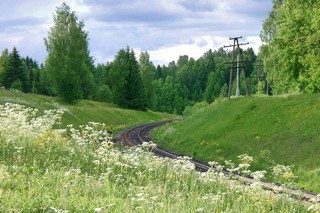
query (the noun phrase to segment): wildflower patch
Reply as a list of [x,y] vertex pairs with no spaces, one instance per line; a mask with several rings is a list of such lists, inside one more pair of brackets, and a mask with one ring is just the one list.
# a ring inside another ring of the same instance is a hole
[[[182,157],[175,159],[161,158],[154,155],[151,151],[155,145],[152,141],[133,148],[121,148],[112,142],[110,133],[105,129],[103,124],[95,123],[88,123],[77,130],[71,125],[64,129],[57,130],[53,127],[60,121],[63,111],[58,110],[41,113],[36,110],[13,104],[0,105],[0,116],[1,120],[0,135],[0,212],[178,212],[231,212],[237,210],[244,212],[306,212],[307,208],[300,202],[291,200],[284,195],[276,195],[272,192],[263,191],[257,187],[244,185],[222,174],[223,167],[215,162],[210,162],[211,168],[208,172],[202,173],[195,170],[190,158]],[[231,162],[227,162],[231,169],[238,171],[249,171],[250,157],[244,154],[241,158],[243,165],[237,167]],[[309,210],[316,211],[320,209],[316,200]],[[264,172],[254,174],[257,179],[263,179]]]

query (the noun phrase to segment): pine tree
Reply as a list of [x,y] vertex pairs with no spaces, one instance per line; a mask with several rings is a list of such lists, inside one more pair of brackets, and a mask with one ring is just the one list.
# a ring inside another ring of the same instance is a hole
[[[146,96],[142,79],[140,71],[138,62],[136,58],[133,50],[132,49],[129,55],[129,71],[127,81],[126,81],[128,90],[127,88],[126,98],[128,102],[128,108],[133,109],[145,110],[147,105]],[[128,48],[127,51],[129,51]]]
[[112,99],[114,103],[122,107],[128,107],[126,99],[124,94],[126,93],[126,81],[128,73],[128,57],[125,50],[124,49],[120,49],[111,65],[111,67],[109,71],[108,80],[107,80],[109,84],[112,94]]
[[143,84],[139,68],[138,61],[136,60],[134,52],[127,46],[126,50],[122,49],[118,52],[115,59],[112,64],[110,69],[108,82],[109,82],[113,98],[113,102],[122,107],[126,108],[144,110],[146,107],[146,101]]
[[7,49],[3,50],[3,51],[0,57],[0,85],[1,87],[4,86],[4,77],[6,66],[6,65],[8,61],[9,54],[8,49]]
[[4,73],[4,77],[3,84],[6,89],[11,89],[9,88],[17,89],[21,91],[22,91],[24,86],[26,82],[26,78],[23,70],[22,63],[20,56],[16,48],[14,47],[11,53],[9,54],[7,62],[5,66]]
[[93,87],[93,61],[89,54],[88,45],[88,34],[83,30],[84,26],[84,21],[79,21],[74,12],[71,12],[70,8],[67,4],[63,3],[62,6],[58,7],[56,11],[56,15],[54,17],[54,25],[48,34],[48,36],[45,40],[45,44],[48,54],[46,61],[46,66],[48,78],[52,83],[54,92],[64,100],[71,103],[77,101],[78,99],[90,97],[90,94]]

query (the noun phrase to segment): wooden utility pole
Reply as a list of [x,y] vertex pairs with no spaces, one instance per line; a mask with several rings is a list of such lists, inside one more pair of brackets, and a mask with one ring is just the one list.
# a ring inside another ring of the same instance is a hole
[[[229,81],[228,98],[230,101],[232,84],[233,72],[233,68],[235,68],[236,67],[238,71],[237,74],[239,74],[239,69],[242,68],[242,71],[245,83],[246,89],[246,93],[249,97],[249,91],[248,86],[246,81],[245,70],[244,72],[243,56],[241,51],[240,46],[249,44],[249,42],[243,43],[239,43],[239,39],[243,37],[241,36],[237,37],[229,38],[229,40],[233,40],[233,44],[229,45],[225,45],[224,48],[232,47],[233,48],[231,57],[230,66],[230,77]],[[234,62],[235,56],[235,48],[237,47],[238,54],[237,55],[237,64],[235,67],[235,60]],[[240,85],[237,85],[237,89],[238,87]],[[237,78],[237,83],[238,83],[238,79]],[[238,78],[240,76],[236,77]],[[238,95],[238,94],[239,93],[235,94]]]
[[240,96],[240,58],[238,54],[237,56],[237,70],[236,74],[237,72],[236,81],[236,95],[237,97]]

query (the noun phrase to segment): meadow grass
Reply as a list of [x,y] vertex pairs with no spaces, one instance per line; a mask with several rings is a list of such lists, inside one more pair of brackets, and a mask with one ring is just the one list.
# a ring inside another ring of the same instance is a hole
[[144,112],[140,111],[124,109],[118,107],[112,104],[92,101],[82,100],[75,104],[67,104],[54,97],[32,94],[28,94],[0,89],[0,104],[13,103],[22,104],[26,106],[39,109],[41,111],[52,109],[63,109],[64,113],[62,117],[60,127],[66,127],[66,125],[71,124],[76,128],[89,122],[97,122],[104,123],[109,131],[117,131],[130,126],[174,118],[176,116],[168,114],[149,111]]
[[[267,97],[243,97],[231,99],[231,101],[224,100],[220,100],[210,105],[202,103],[197,105],[192,109],[187,110],[187,114],[184,120],[169,124],[162,128],[154,130],[152,134],[156,141],[170,150],[185,154],[206,162],[214,160],[222,164],[226,160],[230,160],[237,161],[237,156],[246,153],[254,157],[251,169],[256,170],[271,168],[278,164],[289,165],[293,167],[294,173],[297,177],[292,182],[293,185],[316,192],[320,193],[320,128],[319,124],[320,116],[320,96],[317,94],[312,95],[302,94],[297,95],[291,95]],[[276,181],[273,176],[269,176],[270,180]]]
[[[57,129],[53,127],[59,123],[63,112],[59,110],[42,111],[15,104],[8,103],[0,106],[0,117],[1,121],[0,132],[0,212],[126,212],[251,212],[303,212],[320,210],[316,202],[310,206],[305,206],[300,200],[294,200],[288,196],[262,190],[258,184],[244,185],[231,177],[227,177],[221,173],[222,167],[215,162],[210,162],[211,168],[208,172],[202,173],[195,171],[194,166],[186,156],[175,159],[161,158],[156,156],[150,151],[155,145],[151,142],[132,148],[119,147],[112,142],[104,124],[91,122],[76,129],[69,125],[65,128]],[[252,157],[245,155],[239,157],[241,164],[231,167],[234,172],[247,171],[248,165],[252,161]],[[264,176],[262,172],[255,175],[259,181]]]

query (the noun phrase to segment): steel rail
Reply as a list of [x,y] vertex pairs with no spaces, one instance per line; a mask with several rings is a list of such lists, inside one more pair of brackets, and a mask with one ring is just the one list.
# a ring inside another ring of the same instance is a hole
[[[154,128],[171,122],[172,121],[169,120],[147,124],[128,129],[121,134],[121,145],[133,146],[138,145],[143,143],[147,137],[149,131]],[[297,199],[305,201],[309,203],[311,200],[317,196],[315,193],[297,189],[285,187],[271,182],[264,181],[260,183],[263,189],[271,191],[275,191],[282,194],[287,194]],[[175,159],[182,155],[171,152],[158,145],[152,150],[156,155],[163,157],[167,157]],[[211,168],[208,164],[200,162],[194,160],[190,160],[195,166],[197,170],[204,172]],[[250,178],[238,175],[232,174],[232,176],[245,184],[251,184],[257,182],[252,178]],[[226,175],[231,175],[231,173],[225,170],[221,171]]]

